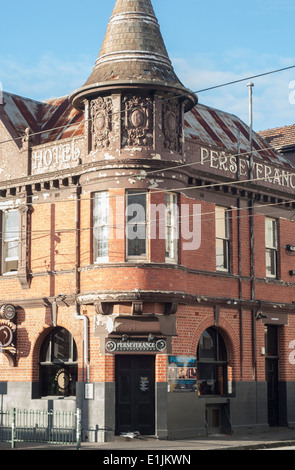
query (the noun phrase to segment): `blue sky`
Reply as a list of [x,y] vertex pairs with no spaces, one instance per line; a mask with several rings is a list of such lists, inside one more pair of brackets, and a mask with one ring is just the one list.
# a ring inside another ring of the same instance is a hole
[[[295,65],[294,34],[295,0],[206,0],[152,0],[167,49],[177,74],[182,82],[194,91],[265,72]],[[90,74],[100,49],[115,0],[52,0],[48,2],[15,0],[1,4],[0,53],[0,81],[4,90],[13,93],[39,100],[66,95],[83,84]],[[254,130],[261,130],[295,123],[295,69],[254,79]],[[248,94],[247,81],[238,84],[199,94],[199,102],[236,114],[248,123]]]

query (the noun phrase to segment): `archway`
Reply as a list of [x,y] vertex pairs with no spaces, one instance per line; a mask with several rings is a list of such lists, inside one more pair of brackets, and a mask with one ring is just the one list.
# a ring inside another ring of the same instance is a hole
[[76,344],[72,335],[64,328],[60,327],[56,327],[49,332],[43,341],[40,351],[39,359],[40,375],[40,396],[76,396],[76,384],[78,375],[77,350]]

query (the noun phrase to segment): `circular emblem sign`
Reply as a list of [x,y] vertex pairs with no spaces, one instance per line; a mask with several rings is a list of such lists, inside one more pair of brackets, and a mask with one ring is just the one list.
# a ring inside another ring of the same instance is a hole
[[11,320],[15,317],[16,313],[16,310],[14,306],[9,304],[5,304],[7,305],[2,305],[0,312],[2,317],[8,319],[6,320]]
[[0,325],[0,346],[4,347],[8,347],[12,342],[13,338],[13,333],[11,328],[8,327],[10,326],[4,325]]
[[55,379],[60,390],[66,390],[71,380],[71,376],[69,372],[64,369],[60,369],[57,373],[55,377]]

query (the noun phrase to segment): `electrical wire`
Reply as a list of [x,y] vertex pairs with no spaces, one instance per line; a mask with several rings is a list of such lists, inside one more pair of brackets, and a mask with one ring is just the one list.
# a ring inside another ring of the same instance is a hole
[[[249,80],[284,71],[295,68],[295,65],[266,72],[239,79],[203,89],[185,94],[181,96],[187,96],[193,93],[200,93],[223,87]],[[229,182],[198,186],[192,186],[181,188],[176,188],[168,191],[170,192],[175,191],[180,191],[194,189],[204,189],[212,187],[242,183],[253,181],[253,179],[249,180],[233,180]],[[194,162],[177,165],[171,167],[154,170],[145,173],[147,175],[157,172],[158,173],[171,170],[203,163],[205,160],[202,162]],[[29,137],[57,130],[65,129],[71,126],[77,126],[77,123],[71,123],[63,126],[60,126],[29,134]],[[275,148],[270,146],[264,149],[256,150],[251,151],[254,153],[264,152]],[[33,202],[29,205],[52,204],[52,201],[44,201],[40,202]],[[23,138],[23,136],[18,138],[14,138],[4,141],[0,141],[0,144],[18,140]],[[247,156],[252,152],[243,152],[231,156]],[[159,102],[175,99],[175,97],[171,97],[159,100]],[[92,119],[85,119],[78,124],[78,128],[83,122],[92,121]],[[56,201],[55,203],[66,202],[70,200],[68,199]],[[167,190],[152,191],[155,192],[167,192]],[[140,177],[137,173],[135,176]],[[259,180],[263,180],[263,178],[259,178]],[[133,175],[130,173],[129,177]],[[264,207],[268,205],[265,203]],[[118,113],[112,113],[113,115]],[[65,191],[67,188],[63,188]],[[122,113],[123,111],[117,112]],[[49,231],[50,234],[52,231]],[[84,197],[83,201],[85,201]]]
[[[73,228],[51,229],[27,230],[26,234],[31,234],[35,233],[42,234],[45,236],[55,234],[69,233],[76,232],[83,232],[95,229],[95,225],[91,226],[85,227],[79,229]],[[282,206],[288,203],[294,202],[293,198],[285,201],[279,202],[256,204],[252,206],[247,206],[239,208],[239,212],[247,211],[250,209],[257,209],[270,207],[277,206]],[[207,222],[212,220],[216,220],[215,215],[215,209],[214,211],[204,212],[200,214],[201,219],[200,223]],[[240,215],[231,215],[230,217],[235,220],[242,218],[249,218],[257,216],[266,215],[263,213]],[[126,222],[121,223],[123,224],[117,223],[115,225],[111,224],[108,225],[109,229],[121,229],[126,226]],[[193,217],[194,215],[190,214],[188,215],[179,215],[176,219],[180,222],[184,219]],[[147,224],[151,224],[155,222],[165,221],[165,218],[161,218],[148,220]],[[233,212],[238,210],[237,206],[231,208],[227,208],[227,214],[233,214]],[[7,233],[16,235],[16,234],[20,235],[20,230],[12,230]],[[209,216],[214,215],[212,219],[208,218],[204,219],[204,216]],[[274,215],[273,210],[271,214],[268,214],[265,216]],[[295,222],[292,220],[293,214],[288,220]],[[201,201],[197,203],[201,206]],[[125,194],[124,196],[119,196],[125,198]],[[281,214],[281,211],[278,213]]]
[[[244,81],[251,80],[265,76],[289,70],[295,68],[295,65],[290,66],[261,73],[227,82],[202,89],[195,91],[190,91],[186,93],[179,95],[175,95],[171,97],[164,98],[160,100],[156,100],[157,104],[158,103],[174,100],[176,98],[191,96],[193,94],[199,94],[208,91],[210,91],[235,84],[240,83]],[[32,137],[58,130],[67,129],[72,126],[77,126],[77,123],[73,123],[65,125],[54,127],[53,128],[27,134],[26,137]],[[24,136],[20,136],[20,137],[8,139],[4,141],[0,141],[0,145],[8,143],[14,141],[20,140],[24,138]],[[82,124],[94,120],[90,118],[80,121],[78,128]],[[124,112],[123,110],[113,113],[111,111],[110,115],[122,114]],[[130,110],[135,109],[139,107],[136,106]],[[148,103],[147,105],[142,105],[148,107]]]
[[[136,173],[130,173],[128,176],[129,178],[133,176],[135,178],[142,179],[150,174],[157,173],[161,173],[186,167],[191,167],[198,164],[203,164],[209,162],[211,158],[205,159],[199,161],[182,164],[172,165],[174,166],[164,168],[160,168],[155,170],[145,171],[144,169],[144,174]],[[230,156],[235,158],[251,156],[249,155],[251,154],[263,152],[270,149],[275,149],[271,147],[266,148],[268,149],[253,150],[234,154],[229,154]],[[42,204],[52,204],[52,201],[43,201],[39,202],[30,202],[31,206]],[[223,184],[235,184],[239,182],[244,183],[248,182],[247,180],[238,180],[234,179],[231,181]],[[116,181],[120,177],[126,177],[126,175],[116,175],[116,177],[108,178],[108,182],[112,181]],[[196,187],[190,186],[184,188],[178,188],[172,189],[169,191],[176,191],[182,189],[196,189]],[[93,187],[93,183],[84,183],[82,188],[86,188],[88,185]],[[68,186],[63,188],[58,188],[59,191],[68,191]],[[67,202],[70,200],[68,199],[61,200],[54,202],[57,203]],[[295,173],[290,173],[291,176],[295,174]],[[216,183],[215,185],[220,185],[220,183]],[[200,188],[204,188],[205,186],[200,186]],[[163,192],[168,190],[160,190]],[[208,184],[206,187],[211,187]],[[254,180],[252,178],[249,182]],[[262,177],[260,180],[264,180]],[[71,200],[74,202],[74,199]]]

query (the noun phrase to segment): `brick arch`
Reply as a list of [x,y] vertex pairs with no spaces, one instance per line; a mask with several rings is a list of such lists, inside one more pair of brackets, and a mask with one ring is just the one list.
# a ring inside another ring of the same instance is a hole
[[81,330],[78,326],[67,323],[63,324],[63,322],[59,322],[59,324],[55,327],[51,326],[45,327],[41,330],[35,332],[35,338],[36,338],[35,342],[32,346],[33,353],[32,354],[32,369],[33,381],[39,379],[39,361],[40,351],[43,343],[47,335],[56,328],[63,328],[67,330],[73,337],[77,347],[78,364],[83,360],[82,355],[80,352],[82,349],[83,339],[82,341],[83,335],[83,331],[81,334]]
[[[221,317],[218,328],[216,327],[218,331],[221,335],[225,343],[228,359],[228,364],[232,366],[237,365],[239,354],[239,337],[229,321]],[[195,352],[197,351],[197,347],[201,337],[204,331],[210,327],[215,327],[214,322],[212,322],[212,317],[206,317],[199,325],[195,332],[192,343]]]

